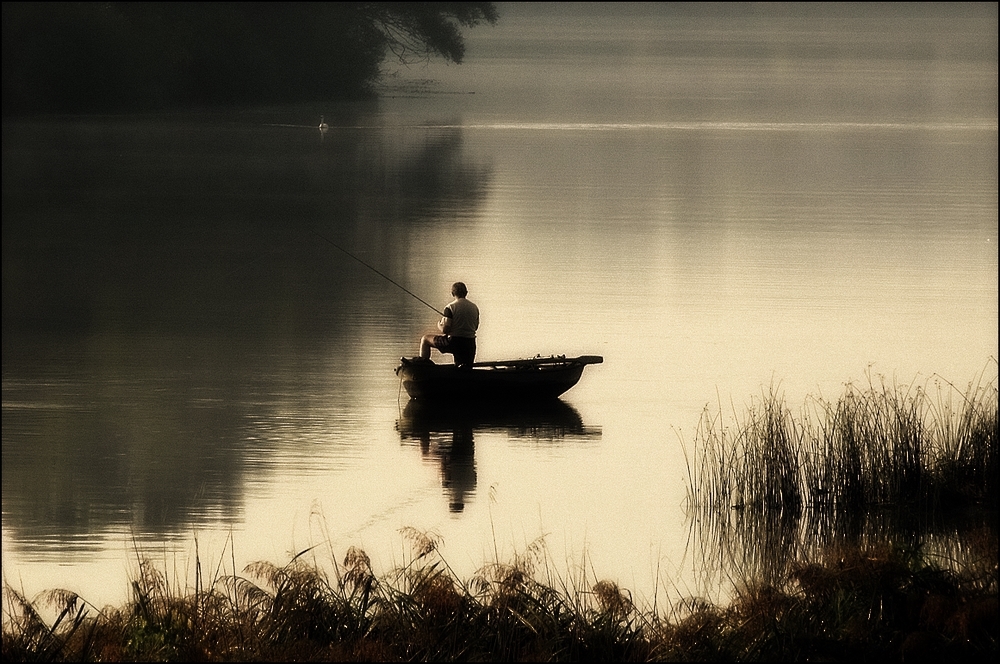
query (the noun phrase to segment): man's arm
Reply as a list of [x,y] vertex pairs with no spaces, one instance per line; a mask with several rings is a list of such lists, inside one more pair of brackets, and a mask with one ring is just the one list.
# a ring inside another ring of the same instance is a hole
[[450,331],[453,317],[453,313],[450,307],[446,307],[443,312],[444,316],[439,322],[438,327],[444,334],[448,334]]

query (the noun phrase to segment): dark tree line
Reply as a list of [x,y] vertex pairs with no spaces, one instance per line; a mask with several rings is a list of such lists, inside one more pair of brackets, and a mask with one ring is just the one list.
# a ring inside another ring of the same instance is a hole
[[437,55],[460,64],[465,53],[461,29],[498,21],[498,14],[493,2],[388,3],[223,3],[141,2],[77,3],[3,3],[3,115],[48,112],[62,113],[149,110],[207,105],[285,103],[357,98],[370,95],[386,56],[410,63]]

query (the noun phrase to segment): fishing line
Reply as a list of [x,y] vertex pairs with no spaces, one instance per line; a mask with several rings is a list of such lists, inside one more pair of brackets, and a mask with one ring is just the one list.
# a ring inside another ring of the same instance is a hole
[[443,312],[439,311],[433,306],[377,269],[373,267],[352,253],[348,251],[328,238],[313,229],[313,233],[333,246],[353,259],[366,267],[385,279],[440,315],[444,316]]

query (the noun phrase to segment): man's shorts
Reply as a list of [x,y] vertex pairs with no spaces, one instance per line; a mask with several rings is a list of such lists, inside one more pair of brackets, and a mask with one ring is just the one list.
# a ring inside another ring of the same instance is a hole
[[475,338],[460,337],[445,335],[435,335],[433,338],[433,347],[444,353],[451,353],[454,357],[454,363],[458,366],[464,368],[471,368],[475,358],[476,350],[476,342]]

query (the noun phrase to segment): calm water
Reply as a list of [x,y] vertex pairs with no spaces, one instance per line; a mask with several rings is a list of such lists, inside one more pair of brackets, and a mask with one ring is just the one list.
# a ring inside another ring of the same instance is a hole
[[[845,20],[541,19],[511,15],[497,28],[470,32],[467,64],[410,69],[392,79],[380,103],[141,117],[60,118],[3,123],[3,576],[28,593],[65,586],[96,604],[122,601],[138,550],[192,584],[194,553],[230,571],[256,559],[279,562],[314,544],[322,561],[360,545],[382,569],[407,558],[407,526],[439,536],[443,555],[462,576],[543,536],[556,570],[613,579],[642,597],[695,593],[702,564],[690,545],[683,455],[706,405],[730,415],[773,386],[795,409],[808,394],[837,398],[846,382],[956,383],[995,378],[998,334],[996,20]],[[462,279],[482,311],[479,360],[561,354],[603,354],[561,403],[530,413],[478,413],[464,419],[430,418],[408,406],[393,369],[437,319],[434,312],[336,249],[329,238],[438,307],[446,303],[451,282]],[[314,128],[322,113],[331,127],[324,135]]]

